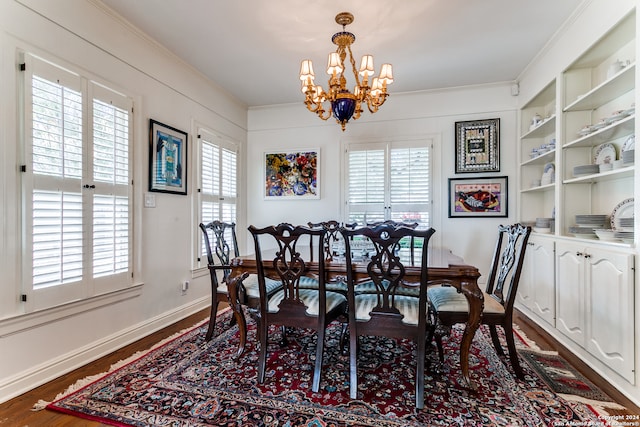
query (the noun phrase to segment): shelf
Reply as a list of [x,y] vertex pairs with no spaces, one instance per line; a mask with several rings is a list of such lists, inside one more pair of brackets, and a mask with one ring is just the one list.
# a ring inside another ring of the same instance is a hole
[[635,114],[631,115],[618,121],[614,122],[607,126],[594,132],[565,144],[563,148],[588,147],[597,145],[623,135],[633,133],[635,129]]
[[555,154],[556,150],[555,149],[531,159],[528,160],[520,164],[523,166],[538,165],[545,164],[550,162],[554,162],[555,158]]
[[550,183],[552,184],[543,185],[526,189],[521,190],[520,192],[523,193],[531,193],[544,192],[554,190],[555,186],[555,183]]
[[565,234],[561,236],[568,241],[581,242],[589,245],[590,246],[616,247],[619,248],[630,248],[634,246],[633,244],[620,241],[613,241],[601,240],[597,238],[584,238],[576,237],[572,235]]
[[576,100],[565,107],[564,112],[592,110],[632,90],[635,86],[635,62],[629,65],[612,77],[594,88]]
[[563,184],[583,184],[596,183],[600,181],[604,181],[608,180],[625,178],[629,177],[633,177],[635,169],[634,165],[630,165],[622,168],[604,172],[568,179],[563,181]]
[[555,131],[556,115],[553,115],[543,120],[540,125],[521,136],[521,139],[539,138],[544,137],[556,132]]

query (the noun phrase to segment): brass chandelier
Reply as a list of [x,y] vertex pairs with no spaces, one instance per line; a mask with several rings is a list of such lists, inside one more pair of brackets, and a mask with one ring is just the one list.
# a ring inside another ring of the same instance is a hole
[[[373,55],[363,55],[359,71],[357,71],[351,48],[355,40],[355,34],[345,31],[345,27],[353,22],[354,16],[346,11],[336,15],[335,21],[343,27],[343,31],[335,33],[332,38],[332,42],[337,46],[336,51],[329,54],[327,69],[327,73],[330,77],[328,81],[329,88],[326,92],[320,85],[315,85],[312,61],[308,59],[301,61],[300,79],[302,83],[302,91],[305,95],[305,104],[309,111],[316,113],[322,120],[326,120],[333,115],[344,131],[347,123],[351,118],[358,119],[363,111],[361,104],[365,103],[371,113],[376,113],[388,96],[387,85],[393,82],[392,65],[387,63],[382,65],[379,77],[374,77],[369,87],[369,77],[374,75]],[[352,93],[346,88],[347,83],[344,73],[346,68],[344,63],[348,52],[350,61],[356,84]],[[323,104],[327,101],[331,103],[331,111],[326,111]]]

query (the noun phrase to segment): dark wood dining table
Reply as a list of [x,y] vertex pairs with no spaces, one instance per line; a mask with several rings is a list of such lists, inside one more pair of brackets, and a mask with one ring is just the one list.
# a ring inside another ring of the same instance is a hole
[[[453,254],[448,248],[429,247],[428,262],[428,278],[431,285],[447,284],[454,287],[467,298],[469,305],[469,317],[464,330],[460,346],[460,361],[463,385],[472,389],[476,389],[469,376],[469,353],[473,338],[479,326],[484,303],[483,294],[478,285],[479,271],[476,267],[466,264],[462,258]],[[231,263],[232,270],[228,283],[230,301],[238,301],[237,284],[239,279],[257,273],[256,255],[245,255],[233,259]],[[346,264],[343,258],[336,257],[330,260],[325,260],[325,271],[328,275],[327,280],[338,280],[346,276]],[[239,304],[230,304],[240,328],[240,355],[243,351],[246,340],[246,321]],[[405,279],[406,286],[411,286],[412,280],[419,281],[421,269],[420,265],[406,266]],[[263,265],[266,270],[272,269],[272,264],[275,254],[275,250],[262,252]],[[364,262],[354,264],[356,277],[364,280],[368,277],[366,268],[368,263]],[[306,261],[309,275],[317,274],[319,270],[317,261]]]

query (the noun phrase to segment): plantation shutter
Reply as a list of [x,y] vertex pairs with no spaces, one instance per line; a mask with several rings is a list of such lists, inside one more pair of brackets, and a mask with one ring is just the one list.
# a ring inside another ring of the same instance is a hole
[[[236,222],[237,218],[237,165],[238,157],[237,148],[234,144],[202,129],[199,131],[200,163],[200,217],[198,222],[208,223],[214,220],[229,222]],[[199,260],[206,260],[206,251],[200,231],[198,235],[199,247]],[[228,243],[232,246],[232,239],[230,235],[226,237]],[[210,237],[211,245],[215,244],[212,234]]]
[[[118,280],[128,280],[131,263],[131,235],[132,213],[130,207],[131,194],[130,179],[130,143],[131,138],[130,121],[131,104],[128,99],[110,90],[93,85],[91,92],[93,96],[93,123],[92,166],[93,186],[92,190],[93,228],[92,233],[93,279],[109,276],[108,282],[113,283],[118,275]],[[101,286],[102,280],[96,280],[97,292],[101,293],[111,289],[108,284]]]
[[23,191],[25,202],[25,249],[31,256],[24,261],[26,311],[38,310],[129,286],[131,282],[131,189],[129,177],[130,163],[130,113],[132,104],[129,98],[91,82],[79,75],[25,53],[24,107],[25,129]]
[[82,198],[83,138],[83,115],[81,79],[77,76],[52,67],[44,63],[37,63],[38,67],[30,85],[31,95],[27,102],[31,100],[31,155],[32,187],[31,237],[32,269],[29,275],[34,289],[79,282],[83,279],[83,207]]
[[430,146],[424,141],[395,141],[391,143],[363,144],[349,144],[347,151],[346,174],[347,178],[346,191],[347,222],[356,222],[361,225],[390,219],[399,222],[418,222],[421,228],[430,226],[431,220],[430,215],[431,209]]
[[429,147],[392,147],[390,153],[390,219],[395,221],[416,222],[426,226],[430,225],[430,170]]
[[347,174],[348,179],[347,188],[347,206],[348,210],[347,223],[356,222],[360,225],[385,220],[386,182],[386,147],[382,145],[372,146],[354,145],[348,148],[347,155],[348,159]]

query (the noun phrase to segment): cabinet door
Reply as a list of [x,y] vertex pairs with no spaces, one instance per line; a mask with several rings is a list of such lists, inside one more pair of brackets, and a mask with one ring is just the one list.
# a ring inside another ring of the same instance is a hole
[[528,248],[531,252],[526,254],[531,257],[533,278],[532,279],[532,290],[533,300],[530,308],[534,313],[553,326],[555,325],[555,271],[554,242],[549,239],[534,240],[534,246]]
[[534,299],[533,294],[533,285],[535,273],[533,258],[534,247],[536,246],[532,237],[527,243],[527,247],[522,269],[517,293],[516,300],[519,305],[531,310]]
[[587,299],[587,336],[586,343],[588,351],[627,380],[634,383],[634,276],[633,272],[634,258],[632,254],[592,248],[587,248],[585,258],[589,283]]
[[585,282],[584,277],[584,249],[582,245],[564,242],[558,242],[556,246],[557,283],[556,290],[556,328],[562,333],[578,344],[584,347],[585,336],[584,307],[585,300],[584,293]]

